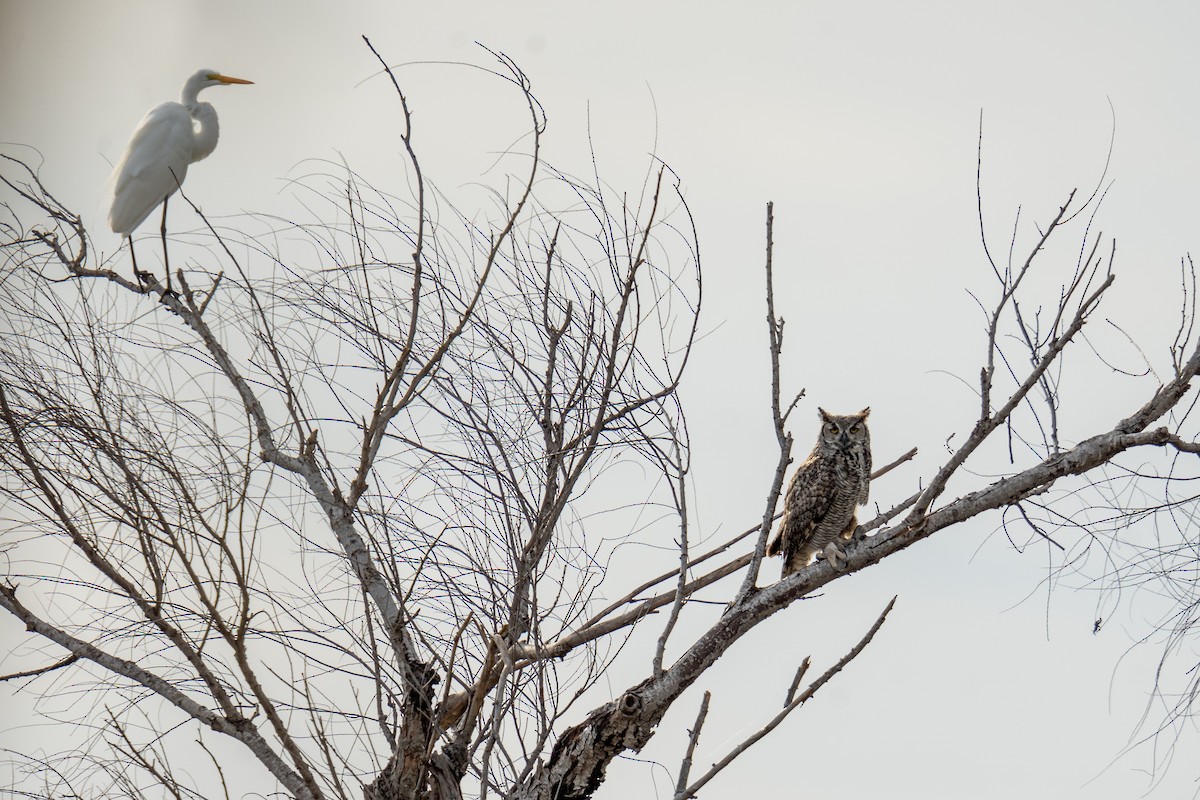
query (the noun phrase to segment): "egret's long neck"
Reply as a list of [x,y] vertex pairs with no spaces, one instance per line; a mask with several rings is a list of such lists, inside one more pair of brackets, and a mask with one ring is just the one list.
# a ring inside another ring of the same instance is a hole
[[215,109],[211,104],[198,101],[198,93],[206,87],[206,74],[200,71],[186,82],[181,93],[181,102],[199,126],[193,137],[193,147],[191,161],[195,162],[205,158],[213,152],[217,144],[219,133],[219,126]]
[[199,124],[198,130],[194,133],[193,142],[192,162],[198,161],[205,158],[212,153],[217,145],[219,133],[219,125],[216,111],[211,104],[201,102],[187,107],[194,120]]

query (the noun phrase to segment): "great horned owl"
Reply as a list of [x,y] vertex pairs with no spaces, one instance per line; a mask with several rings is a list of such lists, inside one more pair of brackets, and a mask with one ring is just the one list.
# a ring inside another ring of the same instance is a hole
[[857,526],[856,507],[867,502],[872,463],[869,432],[866,422],[870,409],[866,408],[856,414],[840,416],[818,409],[822,424],[817,443],[809,456],[798,468],[786,492],[783,516],[778,532],[767,548],[767,555],[782,555],[784,559],[783,578],[804,568],[820,553],[838,570],[844,569],[846,558],[839,544],[850,541]]

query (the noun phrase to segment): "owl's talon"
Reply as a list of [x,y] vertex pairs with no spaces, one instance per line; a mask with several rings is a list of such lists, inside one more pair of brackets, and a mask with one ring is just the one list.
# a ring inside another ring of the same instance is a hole
[[826,546],[822,552],[823,556],[837,572],[844,572],[848,563],[848,558],[844,552],[835,543],[831,542]]

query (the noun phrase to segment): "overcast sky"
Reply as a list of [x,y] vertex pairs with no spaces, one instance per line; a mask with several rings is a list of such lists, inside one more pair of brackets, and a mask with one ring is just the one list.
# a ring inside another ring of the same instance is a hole
[[[764,204],[775,201],[780,313],[787,318],[786,371],[790,391],[808,390],[792,425],[802,455],[815,437],[815,406],[847,412],[869,405],[877,464],[919,445],[923,455],[873,488],[873,501],[902,499],[937,465],[948,435],[964,436],[977,406],[971,389],[984,345],[982,319],[967,290],[984,295],[993,288],[980,246],[975,204],[976,151],[982,110],[984,203],[989,235],[1006,247],[1018,205],[1025,221],[1048,221],[1073,187],[1088,194],[1101,177],[1115,120],[1109,191],[1096,225],[1119,240],[1117,298],[1104,309],[1161,364],[1173,325],[1151,300],[1176,288],[1180,256],[1200,245],[1200,162],[1196,149],[1199,5],[1192,3],[1035,2],[819,3],[608,3],[4,2],[0,7],[0,142],[32,145],[41,153],[43,179],[63,202],[97,221],[104,181],[140,117],[202,66],[253,80],[256,85],[208,90],[223,124],[219,150],[187,174],[187,193],[213,215],[294,210],[288,186],[310,159],[344,160],[381,186],[398,174],[396,106],[360,36],[366,33],[406,84],[428,173],[448,192],[460,191],[522,132],[511,101],[482,73],[435,62],[492,63],[475,41],[509,54],[527,72],[548,115],[547,157],[566,172],[588,172],[588,129],[608,182],[636,190],[651,151],[677,171],[697,220],[705,272],[704,336],[685,398],[692,425],[699,526],[714,536],[753,524],[775,463],[766,415],[762,264]],[[1153,755],[1146,747],[1121,755],[1144,709],[1158,650],[1131,647],[1154,623],[1142,609],[1122,610],[1095,636],[1096,594],[1044,587],[1050,557],[1041,546],[1016,553],[988,516],[943,533],[776,616],[737,646],[674,707],[648,751],[615,765],[607,797],[668,797],[687,729],[705,688],[715,695],[697,763],[706,765],[776,712],[795,664],[809,653],[820,670],[847,651],[894,593],[900,595],[893,616],[870,649],[837,680],[704,791],[707,799],[787,795],[795,783],[810,797],[1130,799],[1151,787]],[[1065,429],[1068,439],[1096,432],[1130,411],[1101,392]],[[1196,758],[1180,757],[1155,796],[1180,798],[1196,791]],[[99,247],[111,253],[118,240],[95,225]]]

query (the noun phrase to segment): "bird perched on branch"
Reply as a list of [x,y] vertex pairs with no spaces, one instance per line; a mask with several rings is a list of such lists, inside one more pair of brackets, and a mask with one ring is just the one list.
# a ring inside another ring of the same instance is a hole
[[820,553],[839,571],[845,568],[846,557],[840,545],[851,540],[857,526],[856,507],[867,502],[872,463],[869,431],[866,422],[870,409],[866,408],[856,414],[840,416],[818,409],[822,425],[816,444],[810,455],[798,468],[786,492],[783,516],[778,532],[767,548],[767,555],[783,555],[782,576],[786,577],[810,564]]
[[[112,199],[107,221],[111,229],[129,240],[135,273],[140,281],[149,280],[149,274],[138,270],[132,242],[132,233],[161,202],[163,208],[161,232],[166,263],[166,222],[167,200],[182,184],[189,165],[210,155],[217,145],[219,130],[217,115],[211,104],[197,101],[199,92],[211,86],[235,84],[252,84],[247,80],[229,77],[208,68],[192,74],[182,89],[180,102],[165,102],[150,110],[135,130],[122,158],[115,167],[112,178]],[[170,292],[171,279],[168,265],[165,285]]]

